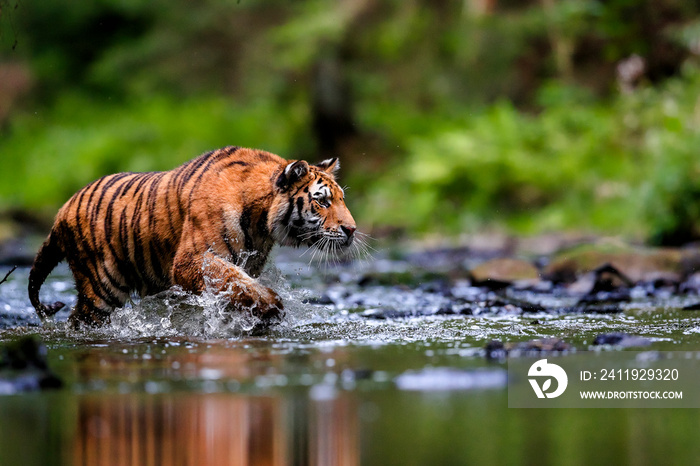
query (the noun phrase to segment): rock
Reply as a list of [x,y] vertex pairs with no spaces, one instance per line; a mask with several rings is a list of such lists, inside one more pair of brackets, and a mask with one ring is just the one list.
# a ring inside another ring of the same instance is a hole
[[325,293],[318,297],[311,297],[302,301],[304,304],[323,305],[331,305],[335,304],[334,300],[327,294]]
[[691,293],[700,294],[700,272],[695,272],[688,277],[685,282],[682,283],[679,287],[679,291],[682,293]]
[[566,313],[579,314],[614,314],[623,312],[623,310],[620,306],[616,304],[604,303],[586,303],[584,304],[580,304],[564,310]]
[[[590,287],[580,299],[578,304],[605,304],[621,302],[628,302],[630,299],[630,288],[633,284],[630,279],[620,272],[610,264],[604,264],[585,276],[585,279],[590,283]],[[571,290],[582,280],[578,280],[570,289]]]
[[7,343],[0,347],[0,394],[12,394],[47,389],[60,388],[63,384],[61,380],[51,372],[47,365],[46,358],[46,348],[41,340],[35,336],[25,336],[13,342]]
[[596,346],[603,345],[610,345],[625,348],[643,346],[649,346],[652,342],[651,340],[645,337],[637,336],[619,332],[612,332],[614,333],[600,334],[596,336],[592,344]]
[[572,283],[586,273],[591,272],[606,264],[612,267],[632,283],[653,281],[661,272],[667,279],[672,278],[679,282],[684,268],[682,262],[684,257],[690,253],[683,252],[679,249],[667,248],[634,248],[626,246],[609,246],[605,247],[588,245],[559,253],[552,257],[550,264],[545,267],[542,274],[545,279],[560,283]]
[[508,343],[503,343],[497,340],[493,340],[486,344],[485,349],[487,359],[492,360],[502,360],[508,357],[514,357],[541,356],[547,354],[556,354],[565,353],[572,350],[571,345],[558,338],[543,338],[524,342]]
[[361,316],[366,318],[379,320],[394,319],[408,318],[416,316],[417,314],[411,311],[402,311],[391,308],[379,308],[377,309],[369,309],[360,313]]
[[506,359],[508,355],[508,352],[504,345],[502,341],[496,340],[492,340],[487,343],[484,348],[485,352],[486,359],[494,361],[502,361]]
[[523,260],[508,258],[491,259],[475,267],[470,272],[470,276],[474,285],[479,286],[485,286],[494,289],[504,288],[513,283],[527,283],[533,285],[540,281],[539,273],[536,267],[529,262]]

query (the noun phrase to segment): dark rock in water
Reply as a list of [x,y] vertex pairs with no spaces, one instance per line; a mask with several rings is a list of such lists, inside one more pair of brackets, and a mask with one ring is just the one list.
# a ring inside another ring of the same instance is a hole
[[415,317],[417,314],[411,311],[402,311],[391,308],[381,308],[379,309],[370,309],[363,312],[360,315],[365,318],[382,320],[389,319],[397,319]]
[[487,343],[484,347],[486,359],[494,361],[501,361],[506,359],[508,355],[508,352],[504,345],[502,341],[496,340],[492,340]]
[[41,340],[36,336],[26,336],[12,342],[0,346],[0,394],[10,394],[54,388],[60,388],[63,384],[61,380],[51,372],[47,365],[46,358],[46,348]]
[[524,313],[533,313],[544,312],[548,310],[540,304],[513,298],[508,297],[504,299],[508,305],[514,306],[520,309]]
[[642,346],[649,346],[652,342],[651,340],[645,337],[631,335],[620,332],[612,332],[614,333],[601,334],[597,335],[592,344],[597,346],[602,345],[610,345],[624,348]]
[[632,281],[613,266],[609,264],[604,264],[593,271],[590,287],[583,296],[579,300],[579,304],[600,304],[605,303],[628,302],[631,298],[630,293],[630,289],[633,285]]
[[614,314],[623,312],[623,309],[619,305],[612,303],[586,303],[564,309],[561,311],[565,313],[586,314]]
[[474,311],[471,305],[466,303],[454,302],[440,308],[434,315],[473,315]]
[[633,286],[633,282],[616,268],[610,264],[604,264],[594,270],[595,281],[590,293],[609,292],[619,290],[620,288]]
[[332,305],[336,302],[327,294],[323,293],[320,297],[311,297],[302,301],[304,304],[323,305]]
[[682,283],[679,287],[679,292],[684,293],[691,293],[700,294],[700,272],[696,272],[687,277],[686,281]]
[[487,359],[492,360],[503,360],[509,357],[516,357],[539,356],[550,354],[554,354],[565,353],[572,350],[571,345],[558,338],[544,338],[542,339],[537,339],[524,342],[510,343],[503,343],[497,340],[493,340],[486,344],[485,349]]

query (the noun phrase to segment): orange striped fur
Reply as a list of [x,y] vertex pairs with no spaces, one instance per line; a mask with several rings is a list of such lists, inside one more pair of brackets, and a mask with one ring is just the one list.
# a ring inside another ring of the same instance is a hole
[[216,292],[230,291],[232,312],[248,310],[267,319],[280,317],[284,306],[276,292],[254,280],[261,274],[273,244],[319,246],[343,250],[352,244],[356,225],[344,202],[344,193],[334,179],[338,159],[331,159],[314,166],[302,161],[287,161],[276,155],[258,150],[227,147],[203,155],[171,171],[144,173],[121,173],[103,177],[81,189],[59,210],[50,234],[39,251],[29,277],[29,299],[42,319],[57,312],[64,304],[43,305],[39,299],[39,290],[49,273],[61,260],[66,259],[75,279],[79,299],[70,317],[71,324],[101,325],[107,322],[113,309],[122,306],[133,293],[143,296],[154,294],[176,285],[197,294],[208,288]]

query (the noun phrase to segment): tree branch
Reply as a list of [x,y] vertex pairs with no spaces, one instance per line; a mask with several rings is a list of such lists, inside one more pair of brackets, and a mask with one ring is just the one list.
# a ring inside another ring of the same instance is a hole
[[16,270],[18,266],[16,264],[5,276],[1,281],[0,279],[0,284],[4,283],[12,273]]

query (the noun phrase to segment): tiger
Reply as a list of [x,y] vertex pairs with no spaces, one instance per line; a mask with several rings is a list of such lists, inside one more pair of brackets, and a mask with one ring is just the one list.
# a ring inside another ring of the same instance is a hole
[[42,304],[39,298],[40,288],[54,268],[65,258],[75,280],[77,301],[67,321],[74,327],[99,327],[108,324],[113,311],[124,306],[132,296],[146,297],[175,287],[199,295],[207,290],[217,293],[227,292],[227,306],[231,312],[251,312],[263,322],[278,321],[284,316],[284,306],[279,294],[258,281],[274,245],[314,247],[324,251],[349,251],[355,242],[357,225],[345,202],[345,193],[334,178],[340,165],[336,157],[314,164],[301,160],[289,160],[262,150],[228,146],[204,154],[170,171],[133,173],[127,172],[105,176],[80,189],[59,210],[49,234],[37,254],[29,275],[28,291],[31,304],[43,322],[64,307],[65,303]]

